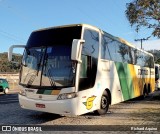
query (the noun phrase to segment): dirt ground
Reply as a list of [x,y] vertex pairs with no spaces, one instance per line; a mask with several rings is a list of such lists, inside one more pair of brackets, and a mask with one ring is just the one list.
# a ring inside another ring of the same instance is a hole
[[[72,116],[68,117],[60,115],[53,114],[23,109],[21,108],[18,101],[18,97],[17,93],[12,93],[5,95],[1,93],[1,102],[6,101],[0,105],[0,124],[20,125],[41,125],[47,127],[53,134],[53,131],[57,130],[59,134],[66,132],[68,134],[72,133],[75,131],[82,134],[87,133],[99,133],[99,131],[103,133],[107,133],[109,132],[113,134],[116,133],[134,133],[136,132],[145,134],[149,132],[159,134],[160,130],[160,90],[152,93],[147,97],[143,99],[139,98],[124,102],[114,105],[110,106],[108,113],[102,116],[98,116],[93,113],[89,113],[84,115],[72,117]],[[16,98],[17,101],[13,103]]]
[[128,101],[124,102],[114,105],[110,106],[108,113],[102,116],[97,116],[91,113],[85,115],[73,117],[66,117],[58,118],[54,120],[47,122],[46,122],[42,124],[51,125],[96,125],[156,125],[160,126],[160,91],[155,91],[155,92],[150,94],[149,96],[143,99],[142,98],[138,98]]

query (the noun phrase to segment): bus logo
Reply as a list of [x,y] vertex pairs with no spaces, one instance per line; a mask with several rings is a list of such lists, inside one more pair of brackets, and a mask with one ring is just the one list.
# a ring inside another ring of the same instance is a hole
[[97,96],[94,96],[87,98],[87,101],[82,103],[85,105],[87,110],[90,110],[93,106],[93,102],[96,97]]

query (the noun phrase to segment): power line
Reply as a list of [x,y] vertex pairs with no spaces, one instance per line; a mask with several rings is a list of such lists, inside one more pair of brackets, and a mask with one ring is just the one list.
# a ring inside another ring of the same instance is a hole
[[[11,5],[10,3],[6,2],[6,0],[0,0],[0,6],[6,9],[11,11],[11,13],[19,17],[20,19],[25,20],[25,22],[29,20],[27,19],[29,18],[25,17],[25,15],[21,13],[23,12],[17,10],[17,9],[12,6]],[[16,35],[7,32],[1,29],[0,28],[0,33],[1,35],[6,37],[15,41],[19,41],[23,43],[27,42],[23,39],[23,38],[15,36]],[[29,22],[28,24],[34,24],[30,22]],[[5,1],[5,3],[3,2]]]
[[14,35],[6,32],[0,29],[0,34],[8,38],[13,40],[22,42],[23,44],[25,41],[25,40]]
[[[27,16],[24,13],[22,13],[22,10],[18,10],[17,8],[15,8],[15,5],[14,6],[9,3],[8,3],[5,0],[6,4],[4,5],[4,4],[3,5],[1,4],[1,6],[3,6],[5,9],[10,10],[12,14],[16,15],[18,17],[21,19],[26,22],[26,21],[29,22],[28,24],[31,24],[32,26],[39,26],[39,24],[36,23],[35,25],[35,22],[32,21],[31,19],[29,19],[29,17]],[[6,5],[7,4],[7,5]]]
[[[86,10],[81,7],[78,6],[80,5],[76,3],[76,5],[72,7],[76,7],[74,8],[79,11],[82,15],[84,15],[88,18],[94,22],[98,23],[100,25],[105,26],[107,25],[103,25],[105,24],[101,22],[99,18],[98,20],[96,16],[96,18],[92,16],[87,12],[85,11]],[[96,12],[96,10],[99,14],[101,11],[100,11],[96,8],[97,9],[94,8],[94,11],[91,12]],[[92,10],[93,8],[90,8],[93,6],[90,6],[92,5],[88,6],[87,10]],[[93,3],[89,3],[92,4],[93,5]],[[74,2],[73,4],[75,4]],[[94,14],[94,16],[95,16],[95,15]]]

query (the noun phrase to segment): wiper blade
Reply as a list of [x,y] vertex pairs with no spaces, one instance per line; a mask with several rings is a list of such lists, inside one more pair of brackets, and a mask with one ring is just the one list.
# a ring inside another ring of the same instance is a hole
[[[38,64],[37,62],[37,77],[40,70],[41,63],[43,58],[43,52],[40,57],[40,60]],[[42,50],[41,51],[42,53]]]
[[[50,84],[52,87],[57,87],[55,83],[55,81],[52,75],[51,75],[50,69],[51,67],[50,68],[47,66],[47,62],[48,62],[48,55],[46,55],[46,57],[45,57],[46,61],[45,61],[44,67],[45,67],[45,72],[47,72],[48,78],[49,78]],[[51,65],[50,66],[51,66]]]
[[36,77],[36,75],[31,75],[31,76],[27,84],[27,86],[32,85],[32,84],[34,81]]
[[48,72],[46,73],[48,73],[48,77],[50,81],[50,83],[52,87],[56,87],[55,81],[51,74],[50,70],[48,68]]

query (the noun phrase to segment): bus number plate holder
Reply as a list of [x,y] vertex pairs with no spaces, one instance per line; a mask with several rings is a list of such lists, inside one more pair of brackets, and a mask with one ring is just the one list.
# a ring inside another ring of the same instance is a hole
[[35,103],[36,107],[41,108],[45,108],[45,104],[41,104],[37,103],[36,104]]

